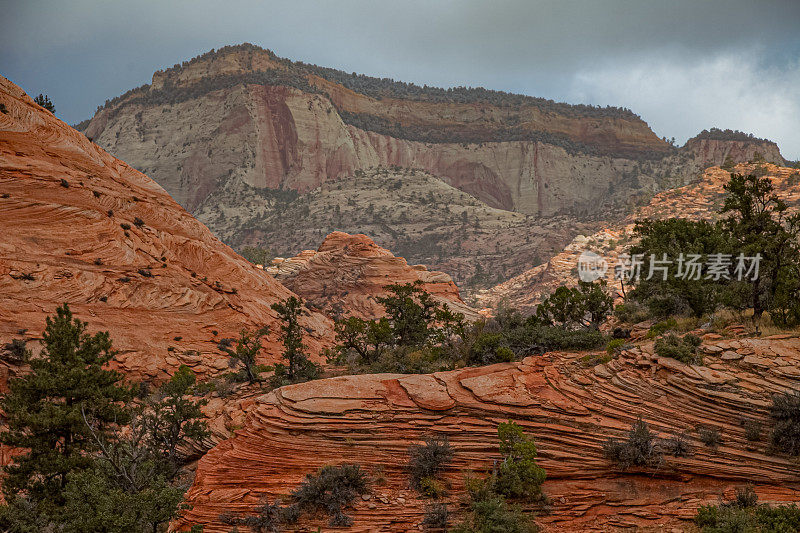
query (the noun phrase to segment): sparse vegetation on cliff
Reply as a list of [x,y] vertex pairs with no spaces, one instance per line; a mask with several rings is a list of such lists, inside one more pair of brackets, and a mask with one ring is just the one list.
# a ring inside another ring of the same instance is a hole
[[443,483],[437,476],[447,467],[453,458],[453,451],[446,437],[428,437],[423,444],[414,444],[409,449],[409,460],[408,467],[412,488],[424,495],[430,497],[441,497],[445,490]]
[[[170,80],[185,69],[204,61],[210,61],[235,53],[249,53],[251,57],[255,54],[266,54],[273,61],[284,67],[280,70],[307,82],[309,75],[315,75],[361,94],[375,98],[395,98],[444,103],[481,103],[504,107],[532,106],[546,112],[556,113],[571,117],[598,117],[621,118],[632,120],[640,120],[638,116],[628,109],[609,106],[604,107],[579,104],[560,103],[547,99],[481,88],[464,87],[442,88],[423,86],[394,80],[390,78],[379,78],[308,64],[279,57],[271,51],[248,43],[237,45],[227,46],[207,52],[163,71],[166,81]],[[145,85],[106,102],[104,108],[118,104],[132,95],[150,90],[150,85]]]
[[703,139],[725,141],[758,142],[756,143],[773,143],[770,140],[756,137],[751,133],[742,132],[738,130],[712,128],[707,130],[705,129],[693,138],[702,140]]
[[736,499],[716,505],[705,505],[700,507],[694,520],[703,533],[717,533],[758,532],[769,533],[787,532],[800,530],[800,509],[795,504],[775,506],[758,503],[757,495],[751,486],[736,489]]
[[89,335],[86,323],[74,318],[65,304],[57,310],[55,317],[48,317],[44,335],[44,349],[40,357],[23,354],[31,372],[9,380],[9,391],[0,399],[8,428],[0,435],[1,443],[22,450],[4,467],[3,492],[5,502],[0,508],[0,527],[5,531],[99,531],[148,533],[157,530],[180,513],[185,488],[181,475],[187,457],[183,449],[204,439],[208,434],[201,409],[203,402],[191,398],[195,384],[195,374],[185,365],[168,382],[151,394],[123,384],[121,373],[104,368],[115,354],[107,331]]
[[51,101],[47,95],[41,93],[34,98],[34,102],[42,107],[47,110],[54,114],[56,109],[54,105]]
[[453,531],[461,533],[490,533],[494,532],[513,533],[531,533],[540,530],[531,518],[522,512],[520,507],[507,503],[506,499],[523,500],[536,503],[543,508],[548,505],[547,499],[540,488],[546,477],[545,471],[536,464],[537,451],[533,439],[524,433],[521,427],[512,421],[498,425],[498,436],[500,443],[500,452],[503,458],[499,465],[495,465],[489,477],[483,479],[472,477],[467,478],[465,485],[470,501],[470,513]]

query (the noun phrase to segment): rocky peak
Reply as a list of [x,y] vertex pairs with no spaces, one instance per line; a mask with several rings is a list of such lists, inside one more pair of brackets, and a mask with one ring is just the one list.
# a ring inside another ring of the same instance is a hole
[[736,131],[713,128],[709,130],[705,130],[687,141],[682,150],[693,155],[698,162],[704,166],[721,166],[728,157],[735,162],[746,162],[752,160],[757,152],[768,162],[778,165],[783,165],[787,162],[782,156],[776,143],[767,139],[758,138],[751,134]]

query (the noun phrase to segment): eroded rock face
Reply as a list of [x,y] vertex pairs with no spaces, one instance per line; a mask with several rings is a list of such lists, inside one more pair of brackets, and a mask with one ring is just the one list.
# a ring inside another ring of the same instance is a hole
[[[269,305],[294,294],[225,246],[181,207],[158,184],[111,155],[37,105],[18,87],[0,76],[0,100],[6,111],[0,114],[0,225],[3,229],[0,245],[0,338],[5,343],[18,336],[36,340],[44,327],[45,317],[67,302],[77,317],[89,322],[90,331],[109,330],[119,354],[114,362],[131,380],[162,381],[181,364],[188,364],[201,378],[227,369],[227,359],[216,346],[223,337],[236,337],[240,329],[272,325],[272,332],[262,354],[264,362],[276,360],[278,353],[276,315]],[[304,319],[309,347],[315,352],[328,345],[332,335],[331,321],[316,312]]]
[[[735,488],[751,482],[762,502],[787,502],[800,498],[800,474],[789,458],[767,454],[770,394],[800,387],[800,339],[781,337],[758,339],[714,340],[711,335],[702,345],[706,366],[690,366],[652,354],[652,342],[627,351],[609,363],[591,367],[579,361],[580,355],[555,353],[511,363],[425,375],[368,375],[339,377],[281,388],[254,400],[243,429],[208,453],[201,461],[187,501],[193,506],[181,524],[199,523],[210,533],[229,531],[219,520],[220,513],[250,514],[263,498],[285,497],[309,473],[324,465],[358,462],[374,474],[383,472],[387,483],[376,485],[372,499],[355,503],[353,531],[415,531],[422,519],[425,503],[409,489],[406,469],[408,446],[435,432],[448,435],[456,457],[444,477],[453,485],[448,503],[460,515],[464,471],[484,473],[499,456],[496,433],[497,424],[512,418],[537,440],[540,464],[548,473],[544,487],[554,506],[551,514],[536,519],[551,531],[607,531],[619,527],[683,528],[701,505],[732,497]],[[685,433],[692,451],[687,457],[664,456],[658,468],[619,470],[602,456],[602,444],[610,437],[621,438],[640,415],[661,440]],[[723,444],[714,450],[698,440],[698,426],[719,428]],[[764,427],[759,442],[747,441],[743,421],[755,421]],[[321,519],[301,524],[311,530],[326,523]],[[737,361],[724,356],[727,352],[742,354]]]
[[[559,253],[546,262],[476,295],[477,304],[486,315],[502,301],[521,310],[529,312],[535,310],[536,305],[561,285],[574,286],[578,281],[577,266],[580,255],[586,250],[595,253],[603,258],[608,266],[605,278],[614,294],[621,295],[622,289],[618,281],[614,281],[614,271],[619,255],[629,247],[634,237],[635,221],[645,219],[665,219],[677,216],[693,220],[717,220],[726,193],[723,188],[730,178],[730,172],[712,166],[706,170],[698,182],[679,188],[662,192],[654,196],[647,205],[636,209],[632,214],[589,235],[579,235]],[[767,163],[763,165],[747,164],[736,165],[732,172],[749,175],[758,167],[770,177],[777,195],[788,204],[790,214],[800,210],[800,171]]]
[[[375,97],[367,90],[359,92],[320,75],[320,69],[306,69],[256,47],[244,45],[205,55],[177,68],[154,73],[152,85],[135,90],[100,110],[84,129],[98,144],[152,176],[190,211],[232,175],[252,186],[307,191],[357,170],[379,165],[422,168],[493,207],[545,215],[590,204],[607,193],[609,182],[620,186],[619,174],[635,170],[637,156],[651,152],[666,154],[671,150],[637,115],[619,110],[606,113],[590,108],[549,103],[514,95],[516,106],[490,102],[427,101],[419,98]],[[439,132],[446,139],[451,129],[470,136],[471,142],[427,142],[417,138],[419,130]],[[543,140],[496,142],[533,133]],[[263,72],[270,72],[268,83],[258,83]],[[406,133],[386,134],[387,126]],[[578,186],[587,180],[592,187]],[[580,153],[570,148],[580,145]]]
[[307,250],[292,258],[275,260],[268,272],[316,308],[324,310],[329,316],[354,316],[371,319],[383,316],[383,308],[376,298],[388,295],[384,287],[390,284],[422,283],[422,288],[437,300],[448,305],[452,310],[463,314],[468,319],[476,319],[478,314],[461,300],[458,289],[449,276],[443,272],[429,271],[422,265],[408,265],[406,260],[377,245],[366,234],[352,235],[342,232],[333,232],[327,236],[317,251]]

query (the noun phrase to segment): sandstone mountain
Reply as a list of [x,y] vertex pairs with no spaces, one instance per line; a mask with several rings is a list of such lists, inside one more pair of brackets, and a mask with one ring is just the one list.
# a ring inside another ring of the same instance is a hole
[[[578,354],[552,353],[518,362],[425,375],[377,375],[345,376],[285,387],[253,400],[242,429],[202,458],[187,501],[193,506],[182,523],[204,523],[206,533],[225,533],[231,528],[220,521],[221,513],[250,515],[266,496],[270,502],[285,496],[309,474],[324,465],[355,461],[386,482],[376,485],[371,499],[355,503],[353,531],[415,531],[420,526],[426,502],[408,488],[408,446],[434,434],[447,434],[456,454],[445,475],[453,487],[445,501],[460,514],[465,472],[485,473],[498,458],[496,424],[513,418],[536,440],[540,464],[548,471],[544,489],[552,503],[552,512],[536,518],[549,531],[613,531],[629,528],[645,531],[684,531],[700,505],[733,498],[735,489],[752,482],[761,502],[786,502],[800,499],[800,475],[791,459],[767,454],[768,443],[746,438],[743,423],[750,421],[768,427],[770,394],[799,388],[800,340],[784,338],[724,340],[709,334],[701,348],[706,354],[706,366],[691,366],[652,354],[652,341],[628,350],[608,363],[592,367],[580,361]],[[602,455],[602,444],[610,437],[620,437],[640,415],[662,440],[685,434],[692,453],[687,457],[666,456],[657,468],[618,470]],[[698,428],[718,428],[723,442],[716,449],[705,445],[698,439]],[[303,530],[313,531],[327,522],[303,520]]]
[[[270,205],[310,192],[317,203],[331,190],[331,181],[355,179],[357,172],[380,167],[416,168],[433,177],[412,187],[430,187],[434,195],[446,184],[468,194],[486,207],[540,217],[562,216],[606,218],[610,209],[629,204],[631,197],[690,182],[705,166],[722,164],[728,155],[738,162],[750,159],[756,150],[774,163],[784,162],[774,143],[733,132],[707,131],[678,150],[657,137],[639,117],[628,110],[556,103],[548,100],[481,89],[441,89],[352,74],[283,59],[269,51],[247,44],[213,51],[153,75],[153,82],[106,102],[92,119],[79,127],[101,146],[154,178],[182,205],[235,248],[254,240],[282,256],[296,253],[279,234],[287,224]],[[473,280],[486,287],[497,279],[485,280],[469,265],[483,262],[456,247],[465,241],[449,239],[444,233],[419,235],[402,224],[390,240],[373,234],[379,244],[403,253],[410,261],[450,272],[459,282]],[[533,266],[530,253],[510,264],[487,262],[485,270],[506,278]],[[337,225],[336,213],[324,212],[317,223],[325,226],[314,242],[334,229],[367,234],[370,228]],[[365,210],[368,205],[356,199],[368,226],[380,226],[385,220]],[[413,201],[406,211],[411,220],[424,219],[424,207]],[[384,196],[383,204],[393,201],[384,184],[370,186],[371,196]],[[521,243],[494,229],[492,237],[517,249]],[[582,230],[573,223],[555,222],[571,238]],[[551,221],[534,219],[528,226],[546,227]],[[482,223],[481,218],[468,211],[469,224]],[[402,236],[409,248],[397,248]],[[547,245],[538,256],[547,258]]]
[[409,266],[403,257],[396,257],[389,251],[378,246],[366,235],[352,235],[342,232],[334,232],[327,236],[317,251],[307,250],[292,258],[287,259],[277,258],[268,270],[274,277],[305,300],[309,306],[320,309],[330,316],[354,316],[370,319],[383,316],[383,308],[376,298],[390,294],[384,288],[388,284],[422,283],[421,287],[438,301],[448,305],[451,310],[463,314],[467,320],[474,320],[479,316],[461,300],[458,289],[449,276],[442,272],[430,271],[423,265]]
[[[182,208],[154,181],[110,155],[36,104],[16,85],[0,76],[0,226],[4,231],[0,250],[0,335],[6,343],[16,336],[35,341],[43,330],[45,317],[66,301],[78,317],[89,322],[91,330],[110,330],[119,353],[114,362],[133,380],[159,381],[173,372],[181,364],[188,364],[200,377],[228,370],[227,358],[217,346],[221,339],[237,337],[241,328],[274,327],[262,355],[264,362],[276,360],[281,348],[277,342],[276,314],[269,306],[294,294],[268,275],[236,254]],[[308,332],[307,342],[314,352],[331,343],[333,330],[329,319],[314,312],[304,322]]]
[[[620,254],[624,253],[634,238],[634,225],[637,220],[679,217],[695,220],[713,220],[717,218],[725,195],[723,187],[730,179],[730,172],[717,167],[710,167],[704,172],[700,180],[687,186],[662,192],[652,197],[648,203],[623,219],[604,226],[600,230],[587,235],[578,235],[560,252],[544,263],[487,290],[479,291],[475,298],[477,306],[489,310],[503,303],[527,312],[533,311],[539,302],[561,285],[576,285],[578,280],[578,260],[581,253],[587,251],[595,253],[602,257],[608,266],[605,277],[612,289],[621,292],[619,282],[614,280],[614,268]],[[800,211],[800,170],[766,163],[746,163],[737,165],[732,169],[734,173],[763,175],[769,177],[778,196],[787,203],[790,212]],[[702,145],[708,147],[709,143],[700,141]]]

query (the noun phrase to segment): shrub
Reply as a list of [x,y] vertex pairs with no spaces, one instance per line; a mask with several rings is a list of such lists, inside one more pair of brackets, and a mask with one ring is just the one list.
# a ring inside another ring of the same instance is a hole
[[60,179],[60,185],[65,188],[69,188],[69,182],[65,179],[61,178],[63,179]]
[[447,506],[441,503],[434,503],[425,507],[425,512],[422,524],[426,530],[446,530],[448,523],[449,514]]
[[768,505],[758,505],[753,501],[747,500],[743,502],[738,501],[738,490],[737,493],[737,501],[722,504],[718,506],[706,505],[699,508],[694,520],[703,533],[776,532],[787,532],[800,530],[800,509],[795,504],[772,507]]
[[674,457],[688,457],[691,453],[691,447],[688,442],[685,433],[679,433],[668,439],[665,440],[662,445],[665,452]]
[[433,483],[438,475],[449,465],[453,458],[453,451],[446,437],[428,437],[423,445],[415,444],[409,447],[410,456],[408,466],[412,488],[424,494],[431,492],[442,492],[436,490],[437,486]]
[[629,339],[631,336],[631,330],[619,327],[615,327],[612,332],[611,339]]
[[745,431],[745,436],[748,441],[753,442],[758,442],[761,438],[762,426],[760,422],[750,419],[742,421],[742,425]]
[[28,355],[28,351],[26,347],[26,339],[13,339],[11,342],[4,345],[4,349],[8,354],[8,360],[19,363],[24,361]]
[[557,350],[589,350],[599,348],[605,344],[606,338],[598,329],[583,329],[573,330],[558,326],[528,325],[523,331],[522,339],[524,343],[526,355]]
[[291,494],[299,512],[307,511],[312,512],[323,511],[331,517],[330,523],[331,527],[347,527],[353,522],[343,511],[348,506],[358,497],[369,492],[369,482],[366,474],[358,464],[346,464],[338,466],[324,466],[314,475],[308,474],[300,487]]
[[647,320],[650,318],[648,310],[636,300],[628,300],[623,303],[616,306],[614,310],[614,316],[623,323],[634,324]]
[[517,358],[512,350],[508,347],[506,337],[499,333],[490,333],[479,336],[469,349],[467,360],[467,365],[488,365],[496,363],[513,361]]
[[658,464],[661,459],[661,454],[655,442],[655,438],[646,423],[640,417],[632,426],[626,441],[621,441],[611,438],[603,446],[604,456],[616,464],[620,469],[624,470],[633,466],[652,466]]
[[736,489],[736,494],[735,505],[742,508],[755,507],[759,501],[752,485],[749,484],[744,487]]
[[619,353],[626,344],[626,339],[620,338],[616,338],[618,339],[613,339],[608,342],[606,346],[606,351],[609,355],[613,355]]
[[721,435],[718,429],[714,427],[700,426],[697,431],[699,440],[709,447],[713,448],[717,448],[721,443]]
[[52,113],[55,113],[55,107],[47,95],[41,93],[34,98],[34,102]]
[[664,333],[668,331],[677,329],[678,326],[676,318],[671,317],[671,318],[656,323],[651,326],[648,331],[647,338],[654,338],[664,334]]
[[656,340],[654,347],[655,352],[660,356],[673,358],[685,364],[702,364],[702,357],[698,355],[698,348],[702,342],[700,338],[692,334],[687,334],[682,338],[670,333]]
[[152,274],[150,270],[148,269],[138,269],[138,274],[144,277],[148,278],[152,277]]
[[260,507],[256,508],[257,514],[252,516],[237,517],[229,513],[222,514],[219,518],[224,524],[235,526],[241,525],[249,527],[253,532],[260,533],[274,533],[279,531],[279,527],[285,523],[291,523],[293,520],[289,508],[282,507],[279,500],[272,503],[265,499]]
[[432,477],[425,477],[420,481],[418,489],[419,493],[426,497],[436,499],[440,498],[446,494],[446,486],[444,482]]
[[773,395],[770,413],[774,423],[771,435],[771,443],[777,451],[794,456],[800,455],[800,391]]
[[534,440],[525,434],[520,426],[511,421],[498,425],[498,435],[500,442],[500,452],[504,457],[495,473],[494,489],[498,494],[512,498],[525,498],[531,500],[539,500],[543,498],[541,488],[546,476],[545,470],[538,466],[536,459],[537,451]]
[[127,231],[131,229],[131,225],[127,223],[121,223],[120,226],[123,230]]
[[538,527],[516,506],[509,506],[501,496],[472,502],[470,515],[461,523],[453,529],[453,533],[534,533],[539,531]]
[[133,222],[135,226],[140,228],[144,226],[145,224],[145,222],[139,217],[135,217]]

